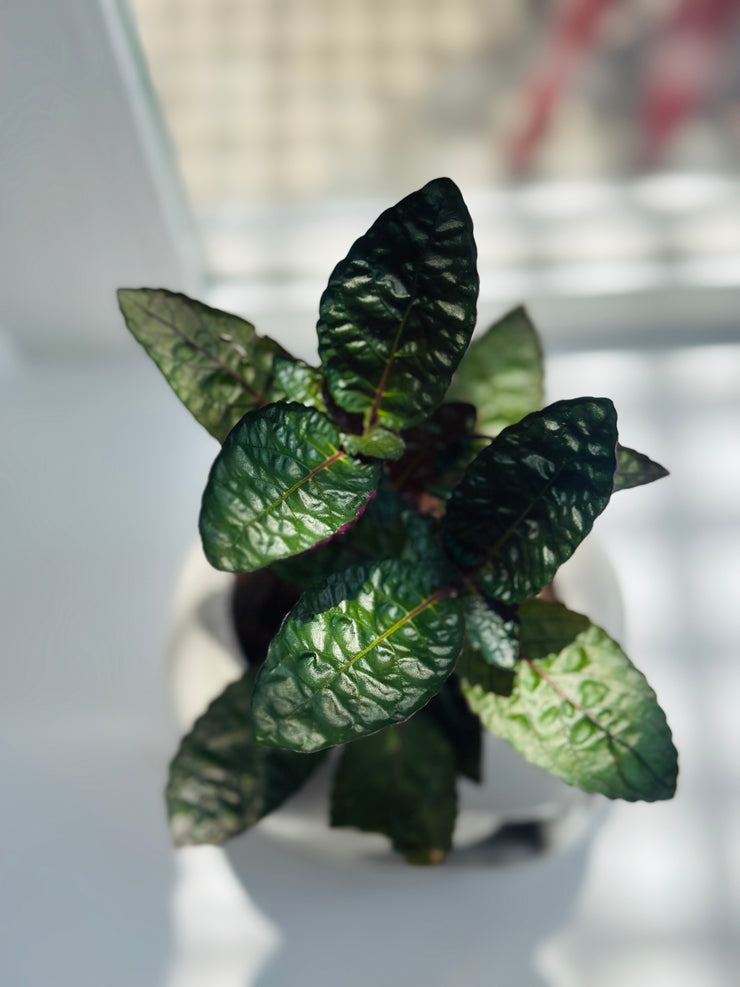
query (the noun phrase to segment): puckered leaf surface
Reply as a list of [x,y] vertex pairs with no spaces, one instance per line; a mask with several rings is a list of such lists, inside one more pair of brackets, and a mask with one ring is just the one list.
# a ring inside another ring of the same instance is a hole
[[582,398],[557,402],[505,429],[469,466],[460,485],[453,491],[443,523],[448,549],[461,566],[477,570],[476,578],[485,593],[493,599],[512,604],[540,591],[580,543],[610,499],[616,462],[616,412],[608,399]]
[[652,801],[671,798],[675,791],[678,761],[666,720],[647,681],[610,637],[586,618],[557,605],[533,599],[520,607],[521,659],[516,667],[514,689],[509,697],[496,696],[478,684],[462,683],[467,700],[489,730],[506,740],[528,760],[587,792],[599,792],[611,798]]
[[381,479],[377,492],[355,524],[328,541],[302,554],[273,563],[272,568],[278,577],[304,590],[323,584],[329,575],[360,563],[398,558],[413,568],[417,567],[426,574],[433,587],[450,585],[458,575],[441,543],[438,521],[427,515],[420,515]]
[[291,359],[281,346],[267,337],[259,337],[251,324],[236,316],[217,310],[183,295],[160,289],[119,289],[119,304],[129,329],[155,362],[176,394],[195,417],[220,442],[245,413],[282,398],[285,394],[275,380],[273,369],[274,358],[279,355],[290,363]]
[[275,382],[284,394],[287,400],[296,402],[326,412],[323,396],[323,376],[320,369],[312,367],[303,361],[290,358],[285,356],[276,355],[273,366]]
[[306,591],[290,613],[272,643],[257,682],[253,706],[256,735],[261,743],[309,752],[353,740],[410,716],[436,693],[453,668],[462,644],[462,620],[457,600],[444,591],[432,591],[425,574],[393,559],[365,567],[354,567],[332,575],[320,589]]
[[512,670],[518,658],[518,627],[514,620],[506,619],[490,607],[482,597],[471,593],[463,599],[466,633],[470,645],[479,651],[485,662],[501,669]]
[[348,411],[364,413],[366,425],[380,424],[392,429],[406,428],[423,419],[441,401],[472,334],[475,321],[478,280],[472,222],[458,188],[448,178],[436,179],[384,212],[333,271],[321,300],[318,326],[319,350],[328,387],[336,404]]
[[485,435],[495,436],[504,428],[519,421],[524,416],[542,407],[544,390],[543,360],[538,334],[525,309],[518,307],[493,324],[485,333],[474,340],[455,374],[448,397],[452,400],[468,401],[477,407],[477,431]]
[[170,828],[175,845],[220,844],[251,826],[279,806],[303,784],[322,758],[316,754],[300,754],[261,747],[254,739],[251,723],[251,697],[256,673],[251,671],[229,686],[210,706],[183,741],[171,765],[166,795]]
[[[302,554],[273,563],[272,569],[278,577],[302,590],[321,586],[332,573],[341,571],[353,566],[397,557],[408,548],[408,533],[404,523],[404,513],[408,508],[402,498],[389,488],[382,474],[376,493],[356,523],[330,540]],[[412,565],[418,561],[414,557]]]
[[352,460],[341,447],[339,433],[335,425],[319,411],[293,403],[278,403],[248,414],[232,429],[213,465],[203,497],[199,526],[206,556],[214,567],[228,571],[252,571],[276,560],[307,550],[355,519],[375,489],[379,474],[379,465]]
[[431,864],[441,862],[451,847],[456,811],[455,761],[450,745],[444,734],[427,713],[423,711],[404,723],[389,727],[371,736],[347,745],[343,751],[335,777],[331,800],[331,825],[347,826],[388,836],[396,850],[402,853],[411,864]]
[[617,445],[617,468],[614,478],[614,491],[628,489],[653,482],[668,475],[668,470],[645,455],[630,448]]

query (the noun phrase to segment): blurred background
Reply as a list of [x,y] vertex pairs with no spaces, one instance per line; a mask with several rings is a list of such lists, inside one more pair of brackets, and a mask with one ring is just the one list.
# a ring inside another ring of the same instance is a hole
[[[668,466],[672,478],[618,497],[595,527],[622,582],[629,654],[658,691],[681,753],[680,789],[672,804],[614,806],[571,870],[527,870],[521,886],[492,872],[449,885],[457,910],[468,894],[475,898],[477,949],[446,968],[444,946],[432,941],[423,968],[370,956],[352,981],[359,986],[439,982],[567,987],[732,987],[740,967],[740,654],[740,456],[740,2],[733,0],[117,0],[5,0],[0,35],[0,400],[2,410],[0,732],[4,784],[0,873],[0,981],[5,985],[220,987],[333,983],[296,916],[301,890],[271,857],[278,892],[269,905],[216,854],[176,855],[169,848],[160,790],[177,736],[167,694],[165,658],[172,596],[184,556],[195,537],[199,498],[215,446],[180,406],[124,328],[113,299],[116,286],[163,285],[243,314],[297,355],[314,360],[317,300],[331,268],[384,207],[440,174],[460,185],[475,222],[481,278],[480,329],[513,304],[528,303],[549,360],[549,399],[606,393],[618,406],[621,440]],[[479,917],[502,890],[553,901],[546,934],[512,959]],[[328,886],[350,914],[355,887],[333,870]],[[348,926],[340,936],[366,951],[363,935]]]

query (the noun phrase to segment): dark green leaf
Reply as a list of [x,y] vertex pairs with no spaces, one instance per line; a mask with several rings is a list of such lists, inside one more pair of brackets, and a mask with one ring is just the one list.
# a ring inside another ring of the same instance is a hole
[[452,747],[457,773],[479,783],[482,776],[481,766],[482,752],[481,724],[479,719],[471,710],[461,690],[458,676],[453,673],[447,679],[439,692],[417,716],[428,713],[442,730]]
[[617,467],[614,479],[614,491],[624,490],[653,482],[668,475],[668,470],[645,455],[624,446],[617,445]]
[[451,497],[443,523],[448,549],[461,566],[477,570],[477,579],[484,592],[493,599],[512,604],[540,591],[584,538],[610,499],[616,460],[616,412],[608,399],[583,398],[558,402],[505,429],[469,466],[463,479]]
[[485,599],[475,594],[469,594],[463,599],[464,607],[466,634],[471,646],[478,650],[486,663],[507,670],[513,670],[518,657],[518,628],[515,620],[506,620],[486,603]]
[[477,430],[486,435],[495,436],[504,428],[517,422],[524,416],[542,407],[544,378],[542,352],[536,330],[525,309],[518,307],[493,324],[484,334],[474,340],[456,372],[448,398],[470,402],[477,407]]
[[182,295],[159,289],[120,289],[118,293],[119,304],[129,329],[156,363],[176,394],[195,417],[220,442],[246,412],[281,399],[284,395],[273,375],[273,358],[280,356],[290,361],[289,355],[272,339],[258,336],[251,324],[235,316],[215,309]]
[[412,864],[432,864],[441,862],[451,847],[456,811],[455,762],[449,742],[430,716],[423,711],[404,723],[389,727],[373,735],[350,744],[344,749],[336,772],[331,800],[331,825],[347,826],[388,836],[395,848]]
[[472,223],[458,188],[448,179],[436,179],[384,212],[337,266],[321,299],[318,329],[320,355],[329,390],[337,404],[348,411],[363,413],[367,428],[379,423],[392,429],[403,429],[421,420],[442,400],[454,371],[468,345],[475,321],[478,281]]
[[339,432],[331,421],[318,411],[293,403],[278,403],[248,414],[232,429],[212,467],[203,500],[199,527],[206,556],[214,567],[230,571],[251,571],[278,559],[302,552],[354,521],[376,487],[380,466],[351,460],[341,448]]
[[[438,521],[427,515],[421,515],[390,490],[382,490],[382,483],[378,495],[374,497],[356,523],[327,542],[299,555],[273,563],[271,567],[278,577],[303,589],[321,585],[331,573],[341,571],[357,564],[396,558],[424,571],[433,587],[452,584],[458,575],[442,545]],[[392,497],[394,505],[393,510],[387,509]]]
[[393,559],[368,567],[355,567],[333,575],[320,590],[306,592],[288,617],[273,641],[255,689],[254,708],[255,729],[261,743],[305,751],[316,750],[358,738],[407,717],[431,699],[452,670],[462,645],[462,621],[457,600],[446,591],[432,592],[425,575]]
[[405,449],[404,455],[397,461],[389,465],[389,475],[395,487],[410,492],[418,492],[429,489],[430,485],[439,483],[441,474],[459,468],[460,477],[472,456],[460,463],[460,457],[467,452],[470,437],[475,425],[475,408],[470,404],[445,402],[434,410],[428,419],[403,434]]
[[376,425],[361,435],[343,435],[344,446],[350,454],[376,458],[395,460],[404,454],[404,442],[399,435],[385,428]]
[[281,390],[289,401],[294,401],[309,407],[313,407],[323,412],[327,411],[323,397],[323,376],[320,369],[314,368],[302,361],[283,356],[276,356],[273,365],[275,383]]
[[466,636],[462,653],[456,667],[456,672],[460,682],[462,692],[470,702],[471,689],[477,688],[483,695],[492,694],[503,696],[510,696],[515,682],[514,669],[509,669],[487,662],[479,648],[473,646]]
[[463,686],[472,709],[480,716],[484,726],[507,741],[528,760],[587,792],[599,792],[611,798],[652,801],[671,798],[675,791],[678,759],[665,718],[647,681],[611,638],[580,615],[569,612],[560,605],[532,599],[520,607],[521,659],[516,668],[514,689],[509,699],[491,694],[479,686]]
[[250,715],[250,702],[256,672],[248,672],[238,681],[230,685],[210,706],[184,739],[171,765],[166,795],[170,827],[175,845],[220,844],[251,826],[279,806],[302,785],[321,760],[321,755],[272,750],[261,747],[254,741]]
[[403,512],[401,521],[406,538],[397,556],[411,567],[423,571],[433,587],[452,585],[459,578],[459,571],[451,562],[442,544],[439,522],[431,516],[420,514],[411,507]]
[[408,535],[402,519],[406,506],[399,496],[389,489],[382,476],[376,495],[356,523],[347,530],[339,533],[327,542],[299,555],[274,563],[271,567],[278,577],[303,589],[319,586],[324,583],[329,575],[354,565],[398,557],[403,552],[408,540]]
[[345,541],[345,533],[297,555],[274,562],[270,565],[270,569],[278,578],[303,590],[319,585],[334,571],[339,571],[361,560],[357,557]]

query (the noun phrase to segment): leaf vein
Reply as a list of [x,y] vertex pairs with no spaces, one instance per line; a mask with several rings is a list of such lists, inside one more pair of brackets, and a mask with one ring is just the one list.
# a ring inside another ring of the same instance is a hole
[[255,399],[265,406],[268,402],[264,395],[255,388],[242,376],[211,353],[187,334],[171,320],[139,303],[137,303],[144,314],[157,322],[163,323],[166,327],[195,349],[209,361],[217,366],[224,372],[246,388],[252,394]]
[[[567,694],[546,671],[530,659],[522,654],[522,660],[528,664],[563,700],[567,702],[577,710],[595,727],[605,735],[610,745],[619,744],[629,752],[658,784],[663,785],[663,780],[654,771],[647,761],[643,758],[641,754],[622,738],[614,734],[605,726],[589,713],[587,709]],[[615,754],[615,765],[620,776],[628,787],[637,790],[636,786],[624,776],[619,760]]]

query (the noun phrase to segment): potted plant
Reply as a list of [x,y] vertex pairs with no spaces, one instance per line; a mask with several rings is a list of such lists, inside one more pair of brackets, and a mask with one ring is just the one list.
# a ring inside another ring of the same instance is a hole
[[118,299],[128,327],[155,361],[179,398],[221,444],[203,494],[199,533],[210,564],[236,575],[238,630],[246,648],[244,675],[225,689],[188,733],[171,765],[166,801],[175,844],[222,843],[273,811],[300,788],[332,747],[341,747],[331,791],[330,824],[382,833],[412,863],[439,863],[450,849],[456,813],[456,779],[481,777],[481,730],[494,732],[530,761],[582,790],[629,800],[670,799],[675,789],[678,762],[664,714],[646,680],[607,633],[557,601],[551,583],[616,491],[663,477],[666,470],[618,442],[616,412],[607,398],[585,397],[542,406],[542,358],[536,332],[524,309],[515,309],[473,342],[478,284],[472,222],[457,186],[447,178],[432,181],[384,212],[335,268],[320,301],[318,327],[320,367],[308,366],[239,318],[166,290],[121,289]]

